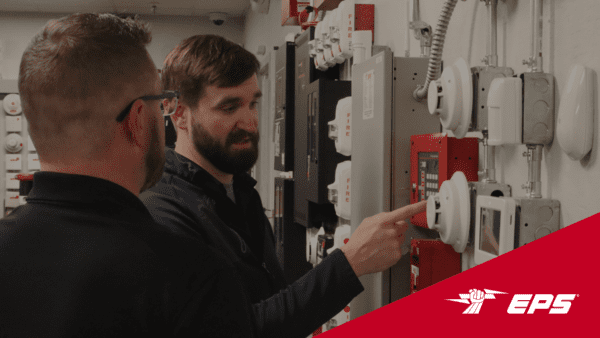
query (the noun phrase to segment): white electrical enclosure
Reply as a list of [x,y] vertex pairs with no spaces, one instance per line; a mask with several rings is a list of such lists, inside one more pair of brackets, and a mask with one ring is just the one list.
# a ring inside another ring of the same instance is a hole
[[478,196],[476,206],[475,231],[475,263],[480,264],[499,256],[514,249],[515,224],[516,220],[516,203],[512,198],[485,196]]
[[522,101],[523,103],[522,92],[523,85],[521,78],[496,78],[491,83],[488,96],[488,126],[489,136],[488,141],[489,145],[496,146],[507,144],[521,144],[522,140],[523,126],[522,128],[523,114]]
[[596,91],[594,88],[594,79],[595,75],[592,69],[579,65],[575,65],[571,69],[565,90],[561,97],[556,131],[558,142],[562,150],[573,160],[580,160],[592,149],[594,118],[594,94]]
[[467,132],[471,121],[473,98],[473,83],[468,65],[464,59],[459,58],[452,67],[447,68],[444,70],[440,79],[430,83],[428,90],[428,107],[430,114],[434,115],[440,118],[441,123],[444,129],[451,130],[456,138],[464,138]]

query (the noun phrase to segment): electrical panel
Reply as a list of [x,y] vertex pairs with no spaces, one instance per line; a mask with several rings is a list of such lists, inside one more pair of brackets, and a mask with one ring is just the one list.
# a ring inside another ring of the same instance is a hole
[[[427,199],[438,192],[442,183],[450,178],[456,171],[461,171],[465,174],[467,181],[478,181],[479,147],[477,138],[464,138],[460,139],[449,137],[444,133],[424,135],[415,135],[411,137],[411,153],[410,157],[411,171],[411,204]],[[425,212],[411,217],[411,224],[427,228],[427,220]]]
[[308,227],[314,226],[319,227],[323,221],[337,221],[334,208],[328,199],[328,190],[327,186],[335,181],[335,172],[337,164],[351,158],[337,153],[334,141],[328,138],[329,127],[328,122],[334,118],[338,100],[351,95],[351,81],[333,81],[320,79],[307,86],[297,98],[296,105],[295,161],[294,168],[295,188],[297,197],[295,201],[295,214],[296,222]]
[[[410,181],[409,177],[410,136],[416,134],[440,132],[440,120],[429,114],[426,105],[415,101],[412,96],[416,86],[425,81],[429,59],[425,58],[414,58],[394,57],[391,51],[384,50],[352,67],[352,160],[351,180],[352,184],[351,215],[350,224],[354,232],[365,218],[410,204]],[[361,282],[365,288],[372,292],[359,294],[351,303],[351,318],[356,318],[410,294],[410,241],[406,240],[402,247],[403,258],[389,270],[384,272],[361,277]],[[436,233],[428,229],[419,228],[409,225],[406,238],[434,238]]]
[[413,239],[411,242],[411,293],[415,293],[443,280],[458,274],[461,272],[461,255],[455,251],[452,247],[438,240],[420,239]]
[[292,171],[294,164],[294,118],[295,102],[294,98],[295,92],[295,78],[294,74],[295,68],[295,44],[292,42],[288,42],[276,50],[275,99],[276,97],[275,116],[275,165],[274,169],[280,171]]
[[285,276],[287,282],[292,283],[309,271],[313,266],[307,262],[304,252],[306,245],[306,228],[298,224],[295,224],[293,215],[294,209],[294,183],[292,179],[288,179],[277,177],[275,181],[274,231],[276,242],[276,254]]

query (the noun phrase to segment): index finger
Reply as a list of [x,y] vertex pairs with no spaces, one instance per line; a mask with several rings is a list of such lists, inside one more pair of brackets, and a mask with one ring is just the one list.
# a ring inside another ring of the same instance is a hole
[[422,212],[426,212],[427,201],[425,200],[420,202],[408,205],[392,211],[385,215],[385,220],[389,222],[396,222],[404,220],[409,218]]

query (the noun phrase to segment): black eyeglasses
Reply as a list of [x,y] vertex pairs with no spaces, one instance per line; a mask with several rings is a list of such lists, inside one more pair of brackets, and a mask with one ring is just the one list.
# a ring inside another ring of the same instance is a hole
[[[153,95],[143,96],[132,101],[116,118],[116,122],[121,122],[125,120],[131,109],[136,100],[141,100],[147,101],[152,100],[157,100],[170,99],[175,98],[175,103],[174,107],[177,107],[180,94],[178,91],[164,91],[163,94],[157,95]],[[163,114],[163,116],[168,116],[173,114],[168,112],[167,114]]]

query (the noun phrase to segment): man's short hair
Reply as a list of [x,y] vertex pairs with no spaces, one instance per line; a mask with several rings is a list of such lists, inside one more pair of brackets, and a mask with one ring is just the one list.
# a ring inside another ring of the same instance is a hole
[[173,49],[165,59],[162,72],[162,81],[164,90],[178,90],[181,94],[180,101],[191,107],[196,107],[199,101],[203,97],[206,87],[210,86],[225,87],[239,86],[260,70],[260,64],[256,57],[241,46],[222,37],[213,35],[197,35],[186,39]]
[[147,24],[135,19],[122,19],[112,14],[82,14],[78,13],[49,22],[32,40],[23,55],[20,66],[19,81],[19,89],[24,113],[29,123],[30,134],[41,157],[48,154],[56,154],[56,147],[65,142],[73,141],[73,126],[77,126],[80,134],[82,129],[89,130],[90,134],[86,141],[100,141],[101,136],[93,134],[101,132],[98,123],[108,123],[108,119],[99,114],[102,110],[90,106],[89,102],[98,101],[96,106],[125,100],[124,92],[132,93],[135,86],[145,90],[149,83],[143,83],[141,79],[152,71],[156,71],[145,47],[151,40],[151,34]]

